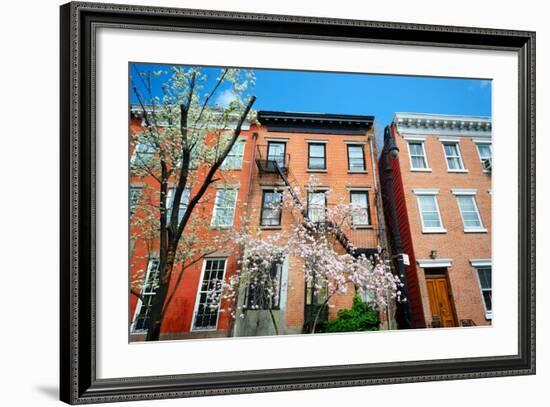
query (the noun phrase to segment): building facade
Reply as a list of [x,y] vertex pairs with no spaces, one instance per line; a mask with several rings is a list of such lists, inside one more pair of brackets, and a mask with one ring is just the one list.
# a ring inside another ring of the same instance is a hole
[[[491,253],[491,136],[491,117],[454,116],[408,113],[396,113],[384,143],[384,151],[380,157],[379,164],[385,213],[388,223],[393,221],[391,205],[395,205],[399,236],[391,235],[391,241],[394,245],[397,237],[401,239],[403,250],[408,293],[408,302],[413,328],[489,325],[492,318],[491,289],[492,258]],[[392,137],[399,150],[399,158],[391,159],[385,153]]]
[[[267,238],[270,234],[291,231],[292,215],[284,208],[275,211],[269,204],[281,200],[281,191],[298,189],[304,192],[302,205],[307,208],[307,217],[321,221],[327,208],[339,201],[351,202],[364,207],[367,215],[357,219],[352,226],[338,235],[339,250],[346,252],[349,241],[357,248],[356,253],[373,254],[384,242],[377,202],[378,181],[372,116],[311,114],[259,111],[257,124],[245,126],[224,164],[223,176],[206,191],[205,198],[194,210],[207,224],[196,232],[202,241],[209,242],[231,229],[239,229],[245,221],[254,233]],[[162,324],[161,339],[173,339],[303,333],[311,327],[313,316],[322,300],[305,282],[298,259],[287,257],[273,268],[280,282],[278,304],[269,312],[264,309],[247,309],[242,318],[233,319],[228,312],[221,311],[228,306],[222,302],[218,308],[209,307],[207,291],[211,281],[229,278],[237,272],[243,254],[241,248],[229,242],[185,269],[180,281],[172,280],[174,294]],[[157,242],[140,239],[134,226],[141,216],[138,203],[146,198],[143,193],[146,186],[154,188],[155,180],[130,174],[130,211],[131,217],[130,278],[139,280],[140,292],[130,296],[130,341],[145,339],[150,300],[155,294],[155,280],[158,276]],[[334,318],[339,309],[352,307],[351,294],[332,297],[326,318]],[[131,132],[141,131],[144,127],[138,109],[132,110]],[[241,287],[237,303],[244,306],[251,298],[248,287]],[[314,190],[307,190],[312,174],[318,181]],[[131,145],[131,160],[140,147]],[[274,331],[272,317],[277,321],[278,332]],[[185,212],[185,198],[179,210]],[[168,208],[172,196],[168,190]],[[192,196],[195,191],[191,189],[187,194]]]

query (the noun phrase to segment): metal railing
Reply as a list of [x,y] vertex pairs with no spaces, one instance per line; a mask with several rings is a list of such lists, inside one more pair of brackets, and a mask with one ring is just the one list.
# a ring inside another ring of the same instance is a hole
[[269,154],[267,145],[257,145],[257,151],[256,162],[261,174],[264,173],[277,173],[277,165],[280,170],[287,174],[290,162],[290,154]]

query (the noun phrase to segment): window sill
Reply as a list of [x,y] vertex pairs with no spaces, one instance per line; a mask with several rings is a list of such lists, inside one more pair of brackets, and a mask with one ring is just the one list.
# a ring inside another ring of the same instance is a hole
[[326,173],[328,172],[327,169],[307,169],[307,172],[310,173]]
[[233,227],[233,225],[229,225],[219,226],[212,225],[211,224],[210,229],[215,230],[225,230],[232,229]]
[[489,311],[485,313],[485,319],[488,320],[492,320],[492,311]]
[[432,172],[432,169],[430,168],[411,168],[411,172]]
[[481,228],[477,229],[464,229],[464,233],[486,233],[489,231],[485,228]]
[[214,328],[192,328],[191,327],[190,332],[213,332],[217,331],[217,327],[212,327]]
[[469,173],[469,170],[465,169],[459,170],[450,170],[449,168],[448,173]]
[[225,171],[242,171],[242,167],[236,168],[225,168],[221,167],[220,170]]
[[424,234],[443,234],[447,233],[447,230],[443,228],[439,228],[441,229],[423,229],[422,232]]
[[371,225],[352,225],[352,229],[357,230],[372,230],[373,228],[373,226]]
[[275,226],[264,226],[260,225],[260,230],[281,230],[282,228],[282,226],[281,225]]
[[348,170],[348,174],[366,174],[369,172],[366,170]]

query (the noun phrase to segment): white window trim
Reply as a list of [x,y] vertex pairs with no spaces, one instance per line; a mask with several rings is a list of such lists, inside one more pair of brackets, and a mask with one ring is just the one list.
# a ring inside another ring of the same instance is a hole
[[[413,172],[432,172],[432,169],[430,168],[425,147],[425,138],[416,138],[406,137],[408,154],[409,157],[410,169]],[[426,168],[417,168],[413,166],[412,156],[410,146],[410,142],[416,143],[420,143],[424,156],[424,160],[426,164]]]
[[199,285],[197,286],[195,302],[192,321],[191,320],[190,332],[206,332],[217,331],[218,327],[220,312],[221,302],[218,306],[218,309],[216,321],[216,326],[213,328],[200,328],[196,329],[194,326],[200,298],[200,290],[203,280],[207,261],[220,260],[224,260],[224,270],[222,276],[222,281],[225,281],[225,276],[227,268],[228,261],[228,257],[205,257],[203,260],[203,264],[201,269],[201,273],[199,281]]
[[417,264],[422,268],[427,268],[452,267],[452,259],[448,258],[443,258],[441,259],[421,259],[417,260]]
[[[493,316],[493,310],[488,311],[486,307],[485,301],[483,295],[483,290],[481,286],[481,281],[480,283],[478,268],[491,267],[491,277],[492,275],[492,259],[470,259],[470,262],[473,266],[476,277],[480,291],[481,299],[485,312],[485,316],[486,320],[492,320]],[[491,293],[493,289],[491,280]]]
[[[434,234],[443,233],[447,233],[447,230],[444,228],[441,214],[438,202],[437,196],[439,193],[439,189],[413,189],[413,193],[414,192],[417,198],[417,204],[421,221],[422,233],[427,234],[433,233]],[[419,196],[426,195],[434,196],[435,203],[438,214],[441,227],[437,228],[425,228]]]
[[[467,173],[470,171],[465,168],[464,162],[461,151],[459,140],[452,139],[446,138],[440,138],[441,143],[448,172],[451,173]],[[457,148],[458,155],[462,168],[460,169],[453,169],[449,168],[449,163],[448,158],[446,154],[445,148],[445,144],[455,144]]]
[[457,204],[463,224],[465,233],[486,233],[488,230],[484,226],[475,197],[477,190],[475,189],[452,189],[451,192],[456,196],[472,196],[475,209],[480,222],[480,227],[477,228],[467,227],[465,225],[463,216],[458,199],[456,199]]
[[365,193],[366,195],[366,207],[367,215],[363,215],[367,217],[367,223],[359,224],[354,224],[353,221],[353,214],[352,217],[352,228],[359,229],[368,227],[372,227],[371,210],[370,200],[371,196],[370,191],[369,189],[349,189],[348,191],[350,198],[350,204],[352,203],[351,201],[351,197],[353,193]]
[[[236,206],[238,198],[238,189],[234,188],[218,188],[216,192],[216,196],[214,200],[214,204],[212,217],[210,225],[213,228],[228,228],[233,226],[234,224],[234,220],[236,208]],[[230,224],[218,225],[214,224],[215,218],[216,220],[217,207],[216,203],[218,198],[218,191],[221,191],[219,190],[224,190],[233,191],[235,195],[234,204],[233,209],[232,220]]]
[[[138,298],[134,312],[130,329],[130,335],[140,335],[148,333],[146,329],[140,330],[135,330],[135,325],[136,319],[140,312],[143,302],[141,298]],[[147,271],[145,277],[143,281],[143,286],[147,283],[147,278],[148,280],[151,270],[150,263],[154,260],[158,260],[158,257],[151,257],[147,264]],[[140,295],[143,290],[143,287],[141,288]],[[159,266],[160,268],[160,263]]]

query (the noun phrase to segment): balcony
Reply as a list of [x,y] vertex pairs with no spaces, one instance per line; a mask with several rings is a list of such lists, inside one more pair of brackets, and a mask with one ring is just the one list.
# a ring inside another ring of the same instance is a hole
[[277,173],[277,166],[284,173],[287,175],[290,161],[290,155],[285,153],[275,152],[268,151],[268,145],[257,145],[256,160],[257,165],[260,172],[260,175],[264,173]]

